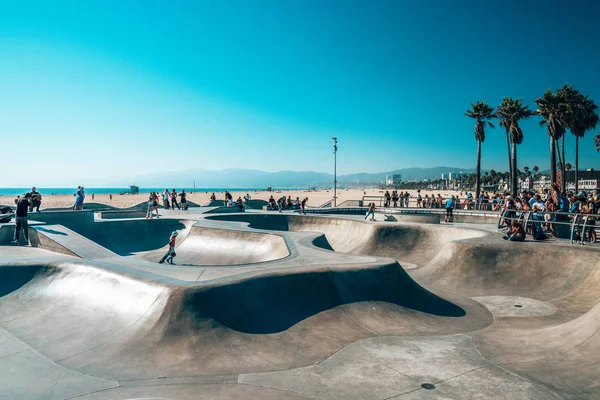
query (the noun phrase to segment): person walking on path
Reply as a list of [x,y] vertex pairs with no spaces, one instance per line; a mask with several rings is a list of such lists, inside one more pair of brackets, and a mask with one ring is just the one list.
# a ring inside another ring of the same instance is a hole
[[454,218],[453,215],[453,209],[454,209],[456,205],[455,201],[455,197],[453,194],[446,202],[445,209],[446,207],[446,212],[445,221],[446,223],[451,222],[453,222]]
[[147,208],[147,212],[145,220],[146,219],[152,219],[153,217],[153,213],[154,207],[152,198],[152,194],[150,194],[148,199]]
[[152,202],[152,208],[156,213],[156,217],[159,218],[158,202],[159,200],[158,195],[157,193],[153,191],[151,194]]
[[13,244],[19,245],[19,239],[21,228],[23,231],[23,233],[26,244],[30,243],[29,242],[28,231],[28,210],[31,205],[30,201],[32,197],[30,193],[26,193],[22,199],[15,200],[16,204],[16,215],[15,219],[16,225],[15,227]]
[[175,189],[172,189],[172,191],[170,195],[171,197],[171,201],[172,209],[174,210],[176,206],[180,211],[181,209],[181,208],[177,202],[177,193]]
[[176,255],[175,249],[176,243],[176,237],[178,236],[178,232],[177,231],[173,231],[169,239],[169,248],[168,250],[158,263],[162,264],[166,262],[172,265],[176,265],[175,264],[173,260]]
[[34,208],[37,212],[41,211],[39,209],[41,205],[42,197],[40,193],[36,191],[36,187],[33,187],[31,191],[31,204],[29,208],[29,212],[33,212]]
[[163,205],[164,209],[167,210],[170,208],[169,197],[170,197],[168,189],[165,189],[162,195]]
[[365,218],[366,221],[371,215],[371,221],[375,221],[374,212],[375,208],[375,204],[376,203],[373,202],[369,203],[369,207]]

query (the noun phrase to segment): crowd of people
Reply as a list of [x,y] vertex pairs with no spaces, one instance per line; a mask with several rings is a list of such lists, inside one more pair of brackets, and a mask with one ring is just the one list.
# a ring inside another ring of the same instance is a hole
[[273,195],[271,195],[268,201],[268,210],[278,210],[280,213],[284,210],[299,210],[301,213],[306,214],[305,209],[308,201],[308,197],[303,198],[301,201],[298,196],[294,201],[290,195],[287,196],[283,195],[278,199],[276,201]]
[[[584,218],[588,228],[584,233],[582,229],[577,229],[577,240],[581,239],[581,235],[587,235],[583,238],[594,243],[597,238],[595,228],[596,220],[600,218],[593,215],[600,215],[600,194],[597,189],[590,193],[582,191],[578,193],[572,193],[561,192],[558,185],[554,182],[549,190],[545,189],[542,193],[538,193],[530,191],[523,191],[517,197],[506,194],[499,195],[494,209],[503,211],[503,215],[498,228],[509,229],[509,234],[504,238],[519,241],[529,233],[536,239],[542,240],[547,237],[544,230],[554,237],[558,236],[557,229],[557,223],[562,223],[580,225]],[[532,222],[524,226],[521,220],[529,211]]]

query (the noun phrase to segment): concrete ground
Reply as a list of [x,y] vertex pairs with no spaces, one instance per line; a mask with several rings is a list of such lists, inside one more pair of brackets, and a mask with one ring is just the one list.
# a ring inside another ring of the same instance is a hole
[[[373,223],[360,216],[263,213],[223,213],[213,208],[192,208],[188,212],[163,210],[161,219],[120,218],[117,211],[104,220],[95,212],[56,211],[37,214],[30,233],[33,246],[8,246],[14,224],[0,225],[0,399],[474,399],[600,399],[600,248],[561,241],[510,243],[502,240],[493,223],[479,222],[441,224],[429,215],[393,218],[381,213]],[[171,232],[179,231],[176,266],[157,264]]]

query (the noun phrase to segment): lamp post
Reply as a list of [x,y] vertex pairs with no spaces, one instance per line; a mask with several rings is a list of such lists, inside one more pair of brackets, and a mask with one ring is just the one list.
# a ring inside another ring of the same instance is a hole
[[331,137],[334,142],[334,152],[333,150],[334,158],[334,198],[333,196],[334,203],[334,207],[338,206],[337,205],[337,138],[335,137]]

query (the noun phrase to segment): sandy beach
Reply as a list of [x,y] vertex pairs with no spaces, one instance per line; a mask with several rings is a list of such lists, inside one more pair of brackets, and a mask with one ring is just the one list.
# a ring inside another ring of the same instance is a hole
[[[333,198],[333,190],[307,191],[292,191],[275,191],[271,192],[265,191],[237,192],[232,192],[234,200],[249,193],[252,199],[268,200],[272,194],[276,199],[283,195],[302,198],[308,197],[308,207],[317,207],[325,203]],[[106,204],[118,208],[126,208],[148,200],[148,192],[141,192],[136,195],[128,195],[112,194],[112,201],[109,194],[101,194],[95,195],[92,201],[92,193],[86,193],[86,203],[97,203]],[[338,205],[347,200],[360,200],[365,196],[383,196],[386,190],[372,189],[367,189],[363,190],[355,189],[343,189],[337,191],[338,201]],[[68,208],[73,206],[74,200],[74,195],[43,195],[41,210],[49,208]],[[187,200],[200,205],[205,205],[209,203],[212,192],[197,192],[195,193],[188,193]],[[426,190],[421,190],[422,196],[436,194],[440,194],[445,198],[453,195],[458,196],[460,192],[449,190],[436,191]],[[9,196],[0,196],[0,204],[5,205],[13,205],[15,197]],[[224,192],[215,192],[217,199],[224,199]],[[416,196],[416,190],[408,190],[412,197]]]

